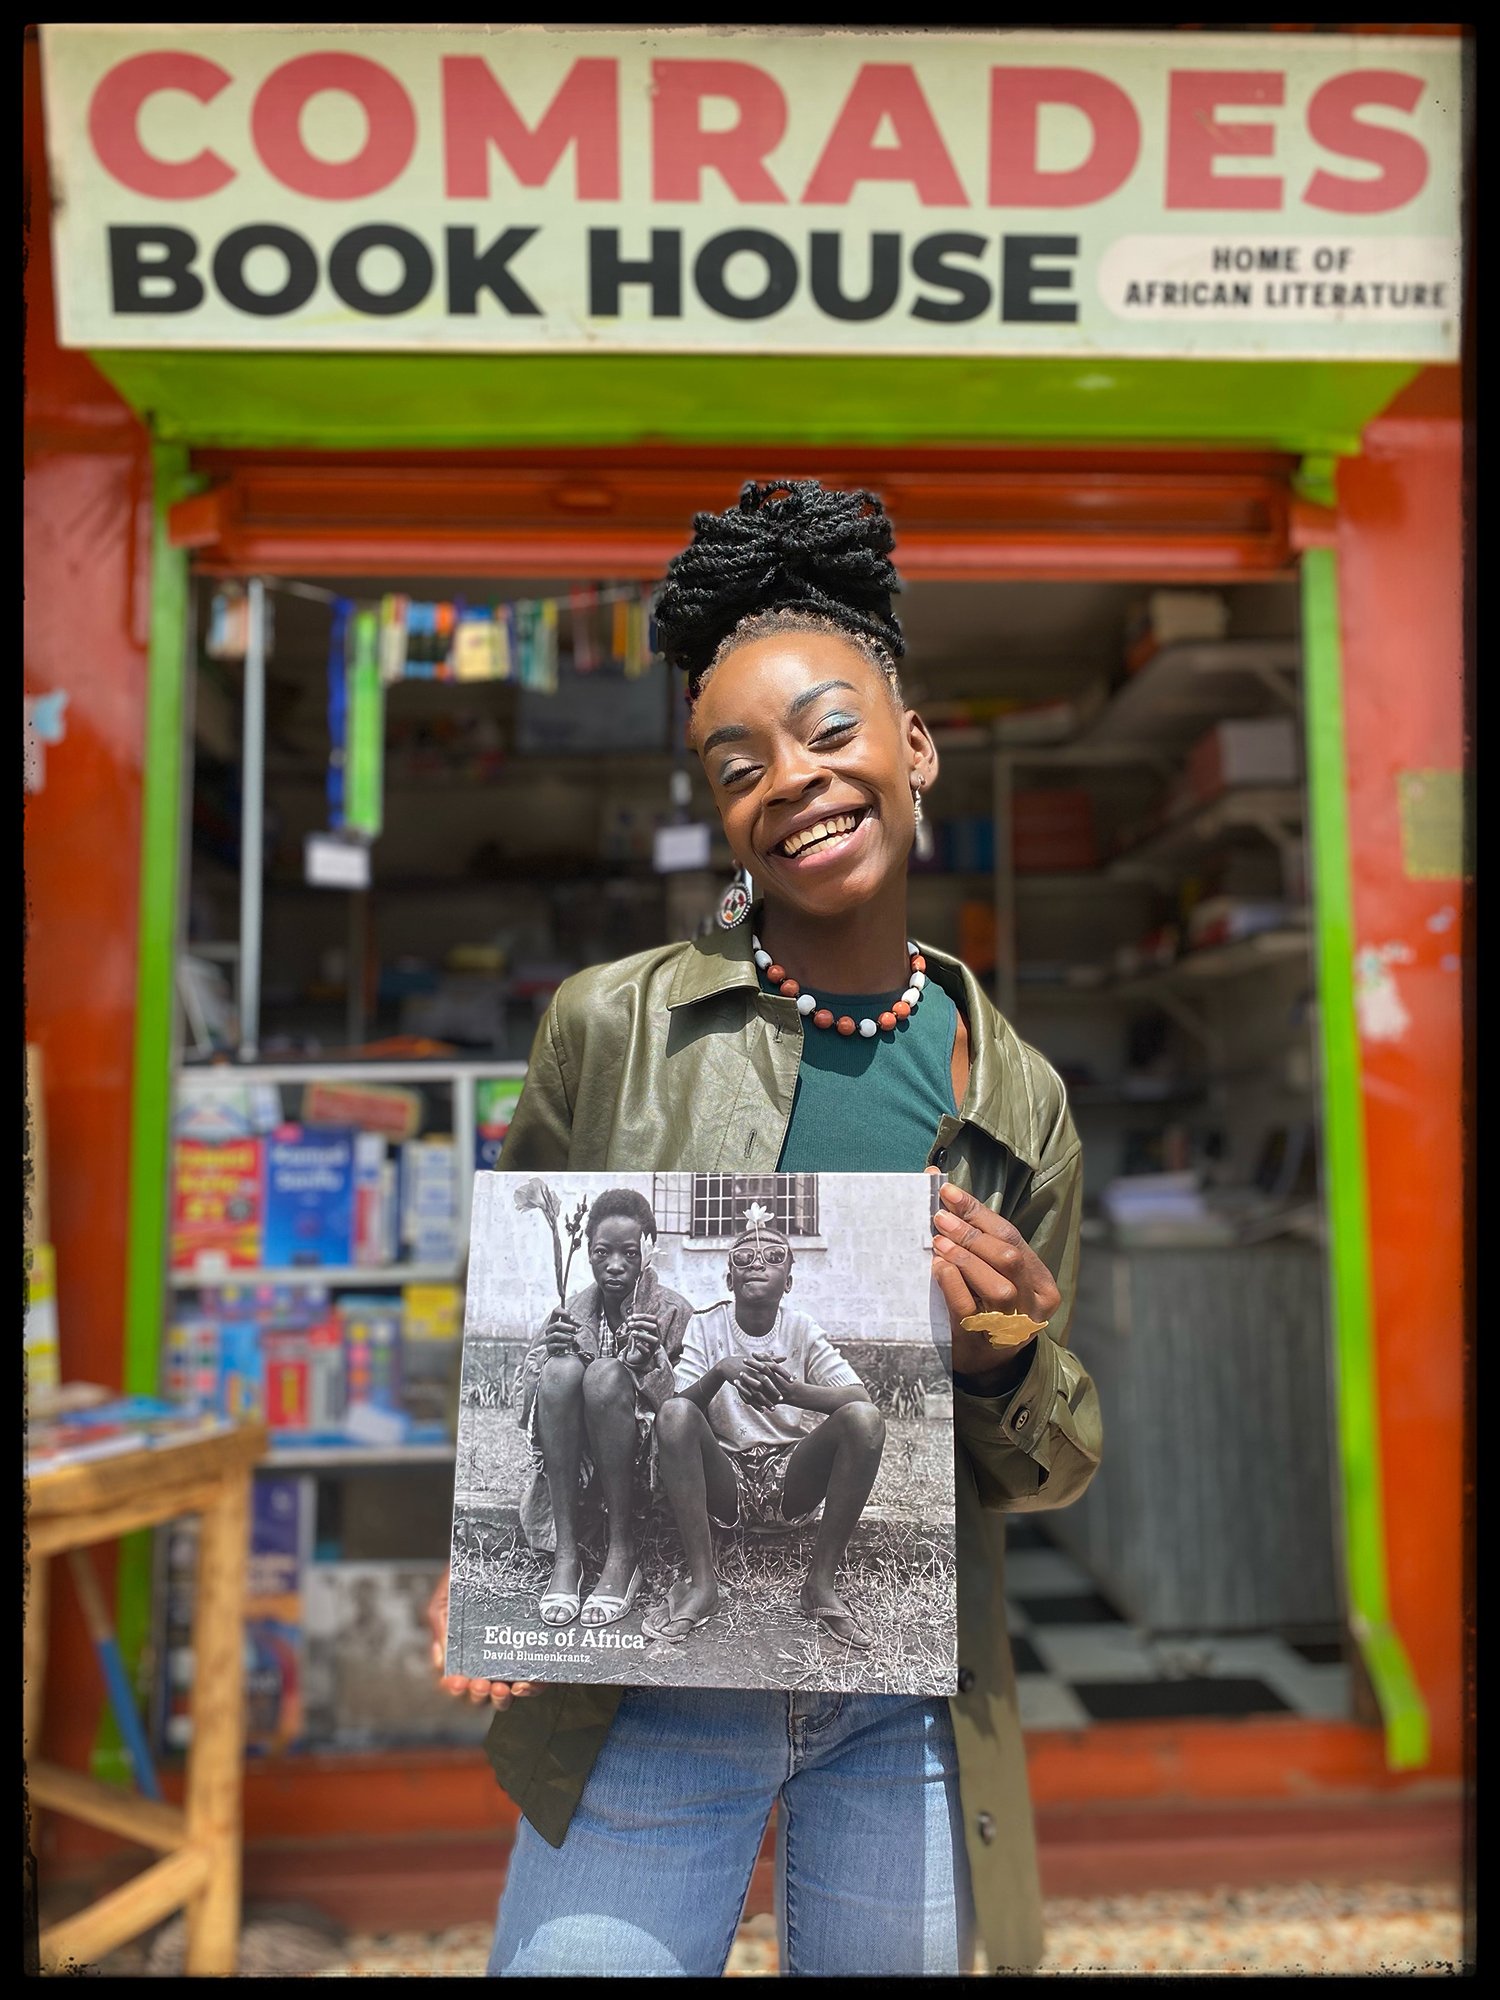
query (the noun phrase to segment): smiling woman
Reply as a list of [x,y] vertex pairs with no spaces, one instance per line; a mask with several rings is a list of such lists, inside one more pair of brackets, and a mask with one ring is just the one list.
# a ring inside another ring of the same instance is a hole
[[[736,508],[695,516],[693,542],[671,562],[655,613],[660,650],[687,673],[692,732],[732,853],[760,889],[751,932],[734,927],[573,975],[548,1006],[505,1146],[502,1171],[945,1173],[932,1213],[931,1277],[946,1309],[955,1386],[958,1648],[963,1661],[948,1701],[923,1691],[868,1694],[850,1662],[873,1627],[840,1563],[879,1466],[883,1419],[856,1381],[818,1380],[768,1359],[749,1371],[750,1401],[776,1418],[801,1407],[822,1420],[794,1466],[778,1430],[756,1445],[748,1495],[725,1477],[697,1403],[715,1367],[750,1368],[739,1352],[681,1363],[657,1424],[659,1457],[690,1571],[649,1614],[663,1644],[687,1643],[714,1615],[717,1587],[707,1526],[748,1508],[785,1528],[823,1504],[799,1604],[832,1655],[817,1686],[841,1688],[839,1744],[815,1711],[808,1690],[768,1694],[679,1686],[581,1689],[451,1678],[445,1686],[498,1709],[486,1753],[522,1812],[490,1962],[494,1973],[720,1972],[767,1815],[796,1788],[798,1838],[784,1853],[788,1972],[918,1975],[969,1970],[976,1916],[992,1967],[1026,1969],[1040,1956],[1039,1897],[1003,1608],[1003,1511],[1065,1504],[1087,1486],[1098,1460],[1099,1422],[1093,1384],[1065,1347],[1080,1244],[1081,1155],[1059,1078],[1001,1019],[971,971],[908,935],[907,876],[922,789],[938,776],[933,739],[901,690],[891,525],[878,498],[798,480],[745,485]],[[758,1253],[727,1271],[741,1339],[792,1269]],[[1025,1314],[1032,1333],[1003,1358],[968,1321],[979,1311]],[[772,1776],[736,1779],[740,1754],[765,1755]],[[694,1861],[682,1874],[660,1863],[674,1847]]]

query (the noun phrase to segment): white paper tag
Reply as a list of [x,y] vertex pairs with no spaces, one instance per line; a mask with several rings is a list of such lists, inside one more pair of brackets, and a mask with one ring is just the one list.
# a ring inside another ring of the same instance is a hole
[[653,846],[653,865],[656,872],[665,873],[709,868],[710,830],[706,822],[662,827],[655,830]]
[[305,879],[309,885],[351,890],[368,889],[371,877],[369,847],[362,843],[347,841],[325,833],[308,834],[305,843]]

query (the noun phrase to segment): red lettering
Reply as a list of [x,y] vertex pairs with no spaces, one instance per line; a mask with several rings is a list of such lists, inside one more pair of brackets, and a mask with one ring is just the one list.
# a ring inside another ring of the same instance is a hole
[[[664,60],[653,63],[653,193],[655,200],[700,201],[703,169],[718,171],[728,188],[742,202],[784,203],[786,198],[764,164],[764,157],[782,140],[788,119],[784,94],[774,78],[753,64],[729,61]],[[729,99],[739,111],[735,125],[727,130],[704,131],[701,124],[701,102],[706,97]]]
[[[863,64],[802,197],[808,203],[846,204],[859,181],[911,182],[924,206],[968,206],[968,200],[914,71],[908,64]],[[873,142],[883,119],[889,118],[898,143],[877,148]]]
[[[261,87],[252,106],[251,131],[258,154],[271,175],[294,192],[318,199],[349,200],[377,193],[398,178],[410,160],[416,141],[416,115],[402,83],[387,69],[367,57],[329,51],[293,58],[272,72]],[[338,91],[353,97],[365,113],[367,131],[364,145],[353,158],[339,163],[319,159],[306,148],[301,135],[301,119],[309,99],[324,91]]]
[[[1125,183],[1136,165],[1141,145],[1140,119],[1130,98],[1119,86],[1089,71],[1064,67],[994,68],[991,74],[989,201],[992,206],[1063,208],[1088,204],[1109,197]],[[1043,171],[1037,165],[1039,115],[1042,104],[1066,104],[1084,113],[1093,129],[1089,156],[1075,168]]]
[[163,200],[190,199],[216,193],[236,178],[236,170],[207,148],[185,161],[164,161],[145,151],[138,134],[139,114],[146,100],[159,91],[177,90],[207,104],[232,80],[229,72],[212,60],[183,52],[153,51],[125,59],[107,72],[93,93],[88,116],[90,139],[99,162],[113,178],[132,191]]
[[567,146],[574,145],[576,197],[581,200],[619,200],[620,190],[618,98],[618,65],[615,58],[578,58],[534,128],[527,125],[482,56],[452,56],[443,58],[446,193],[452,198],[487,198],[490,192],[489,149],[493,145],[520,186],[542,187],[555,171]]
[[1309,180],[1303,199],[1310,206],[1341,214],[1372,214],[1390,211],[1414,199],[1425,185],[1431,164],[1425,147],[1413,135],[1358,121],[1355,113],[1365,105],[1384,105],[1410,114],[1420,101],[1423,85],[1418,76],[1392,71],[1357,71],[1332,78],[1316,90],[1308,105],[1308,130],[1315,142],[1332,152],[1379,166],[1381,173],[1373,179],[1338,176],[1319,168]]
[[1225,105],[1277,106],[1283,102],[1284,78],[1280,72],[1173,71],[1170,75],[1166,188],[1166,206],[1170,209],[1227,210],[1274,210],[1282,207],[1282,182],[1279,176],[1219,176],[1213,167],[1216,157],[1270,157],[1275,149],[1275,128],[1268,123],[1218,123],[1214,113]]

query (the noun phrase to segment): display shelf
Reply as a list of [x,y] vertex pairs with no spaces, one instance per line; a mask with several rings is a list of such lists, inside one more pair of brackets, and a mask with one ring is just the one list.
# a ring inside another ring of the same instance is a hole
[[381,1289],[403,1284],[456,1283],[461,1275],[461,1264],[410,1264],[406,1265],[315,1267],[255,1267],[206,1276],[198,1272],[174,1270],[169,1274],[173,1290],[216,1289],[227,1286],[302,1285],[346,1289],[362,1288]]
[[272,1470],[301,1470],[334,1469],[341,1471],[378,1468],[391,1465],[452,1464],[457,1450],[452,1441],[400,1444],[384,1446],[359,1444],[273,1445],[261,1464]]
[[1112,1081],[1070,1085],[1066,1089],[1070,1105],[1081,1108],[1106,1107],[1146,1108],[1198,1101],[1208,1089],[1207,1082],[1183,1079],[1172,1081],[1166,1088],[1151,1090],[1134,1087],[1122,1081]]
[[1125,998],[1143,996],[1166,987],[1179,988],[1217,979],[1235,977],[1311,952],[1311,936],[1305,928],[1289,926],[1259,933],[1231,943],[1185,954],[1173,963],[1112,981],[1104,989]]
[[526,1074],[525,1062],[501,1059],[438,1057],[364,1061],[314,1056],[295,1061],[243,1062],[230,1058],[179,1070],[176,1082],[190,1091],[207,1091],[213,1083],[226,1085],[303,1083],[311,1078],[360,1082],[420,1082],[518,1078]]
[[1157,871],[1212,844],[1226,833],[1240,828],[1259,831],[1279,846],[1301,824],[1305,801],[1300,786],[1237,787],[1163,825],[1105,864],[1108,875],[1125,880],[1143,870]]
[[[570,862],[540,857],[493,875],[436,875],[382,876],[372,871],[369,892],[377,894],[439,895],[492,894],[522,885],[583,883],[598,884],[627,881],[645,885],[666,883],[672,871],[658,871],[647,861]],[[267,876],[264,883],[268,891],[325,897],[346,892],[311,883],[299,876]],[[727,855],[709,863],[709,872],[728,872],[733,864]]]
[[1184,751],[1198,735],[1229,715],[1243,711],[1248,701],[1263,710],[1267,693],[1283,707],[1295,706],[1297,693],[1289,681],[1301,666],[1301,645],[1297,639],[1232,639],[1209,642],[1185,642],[1164,647],[1121,687],[1095,719],[1073,739],[1057,749],[1060,762],[1071,752],[1112,748],[1140,750],[1154,757]]
[[1051,976],[1017,979],[1017,994],[1112,999],[1133,997],[1160,988],[1241,975],[1310,951],[1310,936],[1304,926],[1289,924],[1226,944],[1188,952],[1168,964],[1132,974],[1082,980]]
[[1087,871],[1017,872],[1011,877],[1015,894],[1087,894],[1107,890],[1117,895],[1123,887],[1133,886],[1128,881],[1123,884],[1110,875],[1106,867],[1102,865]]

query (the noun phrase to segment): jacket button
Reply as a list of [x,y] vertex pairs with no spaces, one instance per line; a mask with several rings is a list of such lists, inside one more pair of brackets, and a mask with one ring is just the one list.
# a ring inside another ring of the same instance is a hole
[[957,1678],[957,1684],[960,1693],[968,1693],[974,1687],[976,1677],[973,1670],[965,1667],[960,1667]]
[[947,1149],[943,1147],[936,1150],[932,1157],[932,1163],[939,1168],[945,1167],[947,1156]]
[[1027,1424],[1029,1417],[1029,1411],[1023,1407],[1015,1413],[1013,1420],[1013,1429],[1017,1432],[1021,1431]]
[[982,1841],[986,1844],[992,1844],[995,1838],[996,1826],[993,1818],[988,1812],[981,1812],[977,1818],[977,1830]]

